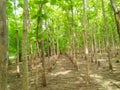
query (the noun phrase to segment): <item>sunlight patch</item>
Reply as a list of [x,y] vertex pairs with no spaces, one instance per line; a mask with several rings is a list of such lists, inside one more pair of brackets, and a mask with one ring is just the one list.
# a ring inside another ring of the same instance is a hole
[[106,61],[106,59],[98,59],[98,61]]
[[95,77],[99,79],[102,79],[103,77],[96,74],[93,74],[89,76],[94,77]]
[[70,70],[66,70],[68,71],[61,71],[56,73],[52,73],[50,74],[54,76],[61,75],[65,75],[69,73],[70,72],[72,71]]

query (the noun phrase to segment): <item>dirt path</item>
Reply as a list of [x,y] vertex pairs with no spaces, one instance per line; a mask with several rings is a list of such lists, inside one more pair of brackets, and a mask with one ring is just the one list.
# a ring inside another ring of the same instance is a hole
[[85,63],[84,61],[80,63],[78,63],[79,65],[79,69],[80,67],[79,71],[76,71],[71,62],[68,58],[64,56],[60,56],[60,58],[58,58],[56,66],[54,70],[52,70],[52,72],[47,75],[47,82],[48,86],[44,88],[40,87],[43,88],[40,90],[99,90],[98,88],[100,87],[95,83],[97,82],[93,83],[92,81],[91,86],[92,87],[86,87],[85,78],[85,66],[84,62]]
[[82,58],[78,60],[79,62],[78,61],[79,67],[79,71],[77,72],[68,58],[64,56],[60,56],[60,57],[57,61],[56,67],[55,68],[52,72],[47,75],[48,80],[47,83],[48,81],[48,86],[46,88],[42,88],[42,90],[120,90],[120,64],[118,63],[113,62],[113,66],[117,66],[113,68],[115,69],[114,70],[113,73],[109,72],[106,60],[101,61],[101,67],[98,68],[98,66],[92,63],[91,65],[90,63],[90,67],[91,71],[90,69],[91,82],[90,87],[86,87],[85,80],[86,80],[85,77],[86,70],[85,67],[85,60],[82,59]]
[[[98,66],[94,64],[95,63],[90,64],[90,71],[91,83],[89,87],[86,86],[85,79],[86,81],[85,76],[86,71],[85,66],[85,60],[84,60],[81,58],[79,58],[78,63],[79,67],[79,71],[76,71],[71,62],[66,56],[61,55],[57,60],[55,68],[50,72],[48,72],[46,73],[47,83],[47,87],[42,87],[41,84],[41,73],[39,74],[40,76],[39,81],[39,89],[37,90],[120,90],[120,63],[117,63],[113,62],[114,69],[113,73],[109,72],[108,67],[107,69],[107,65],[105,61],[106,60],[101,61],[101,65],[98,69]],[[14,74],[15,69],[11,68],[12,69],[8,71],[10,72],[9,75],[10,75],[8,80],[9,82],[9,90],[22,90],[20,89],[21,85],[21,80],[16,78],[15,77],[15,72]],[[34,82],[36,80],[32,79],[36,77],[35,76],[31,76],[30,80],[32,80],[33,82],[33,84],[31,84],[30,90],[35,90],[35,86]]]
[[81,84],[82,86],[82,83],[85,83],[80,76],[80,73],[76,71],[75,70],[71,62],[70,61],[69,59],[64,56],[60,56],[60,57],[57,61],[55,69],[50,73],[47,75],[48,81],[47,80],[48,84],[48,85],[47,87],[42,89],[43,90],[78,90]]

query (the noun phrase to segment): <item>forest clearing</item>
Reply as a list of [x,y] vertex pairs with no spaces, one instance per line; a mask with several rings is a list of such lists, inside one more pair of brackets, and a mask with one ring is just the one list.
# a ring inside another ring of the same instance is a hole
[[0,3],[0,90],[120,90],[120,0],[1,0]]

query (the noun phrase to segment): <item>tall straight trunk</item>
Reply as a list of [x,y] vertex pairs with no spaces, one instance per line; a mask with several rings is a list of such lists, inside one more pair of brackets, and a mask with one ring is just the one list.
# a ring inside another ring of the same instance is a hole
[[38,47],[39,49],[38,45],[39,47],[38,42],[36,42],[36,54],[35,59],[36,71],[36,79],[35,77],[36,83],[35,81],[36,86],[36,90],[38,90],[38,84],[39,72],[38,66],[39,60],[39,56]]
[[28,73],[28,65],[27,52],[27,31],[28,27],[27,29],[28,25],[28,0],[23,0],[24,4],[24,8],[23,17],[23,25],[22,38],[22,76],[23,74],[22,79],[22,90],[29,90],[29,86]]
[[91,54],[92,54],[91,59],[92,59],[91,62],[93,62],[97,63],[95,53],[96,55],[96,46],[95,41],[96,43],[94,32],[93,34],[94,30],[95,29],[92,29],[92,33],[91,36],[92,34],[91,39],[92,37],[91,42],[91,49],[92,47]]
[[[91,38],[90,42],[91,46],[91,60],[92,64],[93,62],[97,63],[96,54],[96,39],[95,30],[96,28],[95,27],[96,25],[94,25],[93,28],[90,28],[91,24],[92,25],[89,21],[88,19],[88,23],[89,31],[91,31]],[[96,21],[95,23],[96,24]]]
[[115,45],[114,36],[112,34],[112,45],[113,49],[115,49]]
[[39,71],[38,67],[39,63],[39,54],[38,49],[39,47],[37,41],[36,43],[36,50],[35,63],[36,67],[35,65],[36,69],[36,76],[35,74],[36,78],[35,76],[35,82],[36,90],[38,90],[38,82],[39,84],[38,80],[39,76]]
[[19,39],[18,34],[18,30],[16,30],[16,35],[17,47],[16,56],[17,54],[16,63],[16,67],[17,73],[17,77],[20,77],[20,73],[19,60]]
[[52,50],[54,56],[55,54],[56,56],[55,47],[55,40],[53,36],[52,38],[52,48],[53,52]]
[[17,6],[16,5],[16,0],[14,0],[14,5],[15,17],[15,21],[16,27],[15,25],[16,29],[16,45],[17,43],[16,48],[16,57],[17,55],[16,60],[16,67],[17,77],[20,77],[20,73],[19,62],[19,41],[18,28],[17,20],[16,13],[17,13],[16,10]]
[[33,67],[33,50],[32,41],[30,41],[30,58],[29,56],[30,64],[30,68],[32,71]]
[[72,53],[72,48],[71,35],[71,30],[70,26],[71,28],[69,20],[69,15],[68,17],[69,13],[67,9],[66,11],[66,15],[67,21],[67,27],[68,31],[69,43],[70,47],[69,48],[69,54],[71,57]]
[[70,0],[71,1],[71,11],[72,17],[72,21],[71,25],[72,23],[71,27],[72,31],[72,36],[73,48],[73,59],[76,59],[75,55],[76,57],[75,52],[76,52],[75,49],[75,41],[76,35],[74,27],[74,13],[73,15],[74,11],[73,13],[74,9],[73,11],[73,5],[72,4],[73,4],[72,0]]
[[44,50],[44,40],[42,39],[40,43],[41,51],[41,56],[42,68],[42,84],[45,88],[46,84],[46,80],[45,67],[45,63]]
[[[58,57],[60,53],[59,49],[60,51],[59,46],[59,40],[58,36],[56,40],[57,46],[56,45],[57,49],[57,55]],[[61,27],[60,28],[60,23],[58,23],[58,31],[59,31]],[[59,18],[58,17],[58,22],[60,22]]]
[[76,55],[76,45],[75,47],[76,39],[75,41],[76,37],[76,34],[74,26],[74,11],[73,13],[74,9],[73,11],[73,5],[72,4],[73,4],[72,0],[69,1],[71,1],[71,8],[72,20],[71,25],[72,23],[71,27],[72,31],[71,29],[72,33],[72,37],[73,47],[73,59],[76,59],[75,55],[76,57],[75,53]]
[[84,22],[83,26],[84,26],[83,30],[83,34],[84,44],[84,50],[86,62],[86,80],[87,86],[90,82],[90,78],[89,71],[89,64],[88,51],[87,38],[86,32],[87,26],[86,21],[87,23],[87,18],[86,5],[86,0],[83,0],[83,9],[84,13],[83,11],[84,15]]
[[[41,38],[40,45],[41,52],[41,56],[42,70],[42,86],[46,87],[46,79],[45,66],[45,62],[44,49],[44,40],[45,39]],[[38,24],[40,28],[41,31],[40,32],[42,35],[42,29],[43,31],[42,26],[42,22],[40,18],[39,24]],[[41,6],[41,4],[39,4],[39,9]],[[40,13],[42,13],[42,8],[41,11]]]
[[49,31],[47,26],[49,22],[47,20],[45,21],[46,33],[48,37],[47,40],[46,44],[47,42],[48,48],[47,46],[47,51],[48,63],[48,71],[51,71],[52,67],[50,57],[50,46],[49,35]]
[[[36,62],[35,60],[36,66],[36,77],[35,81],[36,79],[35,85],[36,83],[36,90],[38,90],[38,75],[39,77],[38,73],[39,75],[38,71],[38,67],[37,67],[39,59],[39,45],[38,36],[39,32],[38,31],[39,29],[40,17],[39,15],[37,19],[37,23],[36,36],[36,58],[35,56],[36,60],[35,58]],[[40,14],[42,9],[42,5],[40,3],[38,6],[38,14]]]
[[112,38],[112,56],[115,56],[115,43],[114,34],[113,36],[114,32],[113,31]]
[[74,1],[70,0],[71,2],[71,11],[72,17],[72,21],[71,25],[72,23],[71,28],[72,32],[71,30],[72,34],[72,38],[73,46],[73,62],[76,69],[76,70],[80,69],[78,67],[77,61],[77,59],[76,55],[77,57],[76,52],[76,32],[74,24],[74,13],[73,4],[72,6],[73,2]]
[[0,5],[0,90],[7,90],[7,39],[8,33],[7,35],[6,21],[6,0],[1,0]]
[[[55,46],[55,37],[53,36],[51,37],[52,45],[52,51],[53,55],[56,55]],[[53,26],[52,30],[53,28],[53,34],[55,32],[54,21],[53,19],[52,21]]]
[[[111,27],[113,31],[112,32],[112,42],[114,52],[116,48],[116,40],[115,36],[116,38],[116,33],[114,31],[114,27],[112,25]],[[111,23],[114,24],[114,23],[115,22]],[[113,19],[112,18],[112,20],[113,20]]]
[[57,56],[59,56],[59,40],[58,37],[56,43],[57,41]]
[[[94,47],[93,47],[93,51],[94,51],[94,59],[96,64],[97,64],[97,59],[96,59],[96,35],[95,34],[93,34],[93,45]],[[95,27],[94,29],[97,28]],[[95,23],[96,24],[96,23]],[[96,26],[96,25],[95,26]]]
[[114,10],[114,15],[117,27],[117,30],[119,37],[120,40],[120,10],[119,12],[115,5],[114,0],[110,0],[112,6],[113,12]]
[[108,29],[107,24],[105,11],[104,2],[105,1],[101,0],[102,2],[102,8],[104,21],[104,27],[106,38],[106,47],[108,55],[109,67],[110,70],[113,70],[111,59],[110,55],[111,57],[110,53],[110,49],[109,40]]

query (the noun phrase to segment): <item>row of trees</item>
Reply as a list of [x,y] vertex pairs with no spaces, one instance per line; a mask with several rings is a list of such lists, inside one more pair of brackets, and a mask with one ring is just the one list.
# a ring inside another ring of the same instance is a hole
[[[111,54],[111,50],[115,51],[116,47],[119,46],[120,40],[119,42],[120,36],[120,21],[119,6],[116,5],[120,3],[119,0],[113,1],[115,0],[100,0],[102,1],[94,0],[90,0],[88,1],[84,0],[82,1],[78,0],[74,1],[72,0],[68,0],[64,1],[64,0],[59,1],[55,0],[30,0],[28,3],[28,0],[18,0],[20,1],[14,0],[1,0],[0,7],[0,51],[0,69],[1,67],[0,74],[0,90],[7,90],[7,74],[8,50],[9,52],[9,56],[16,55],[16,66],[17,76],[20,77],[20,73],[22,73],[22,79],[23,83],[22,90],[29,90],[29,73],[28,67],[30,63],[31,68],[35,61],[39,62],[39,58],[41,58],[42,70],[42,85],[46,87],[45,68],[45,56],[49,57],[54,55],[58,56],[61,53],[65,53],[71,60],[76,69],[76,70],[80,70],[77,64],[77,53],[82,51],[84,46],[84,50],[86,62],[86,71],[87,83],[91,82],[90,81],[89,70],[89,52],[91,52],[91,57],[92,57],[91,61],[98,63],[95,55],[98,52],[102,53],[102,50],[105,50],[108,54],[109,68],[112,72]],[[22,70],[20,71],[19,65],[19,61],[22,61]],[[38,75],[38,69],[36,69],[36,78]],[[37,89],[38,87],[38,83],[37,77],[36,81]],[[34,61],[33,56],[37,58]],[[109,48],[112,46],[114,48]],[[9,33],[6,32],[9,31]],[[6,13],[7,10],[7,15]],[[28,58],[29,55],[29,60]]]

